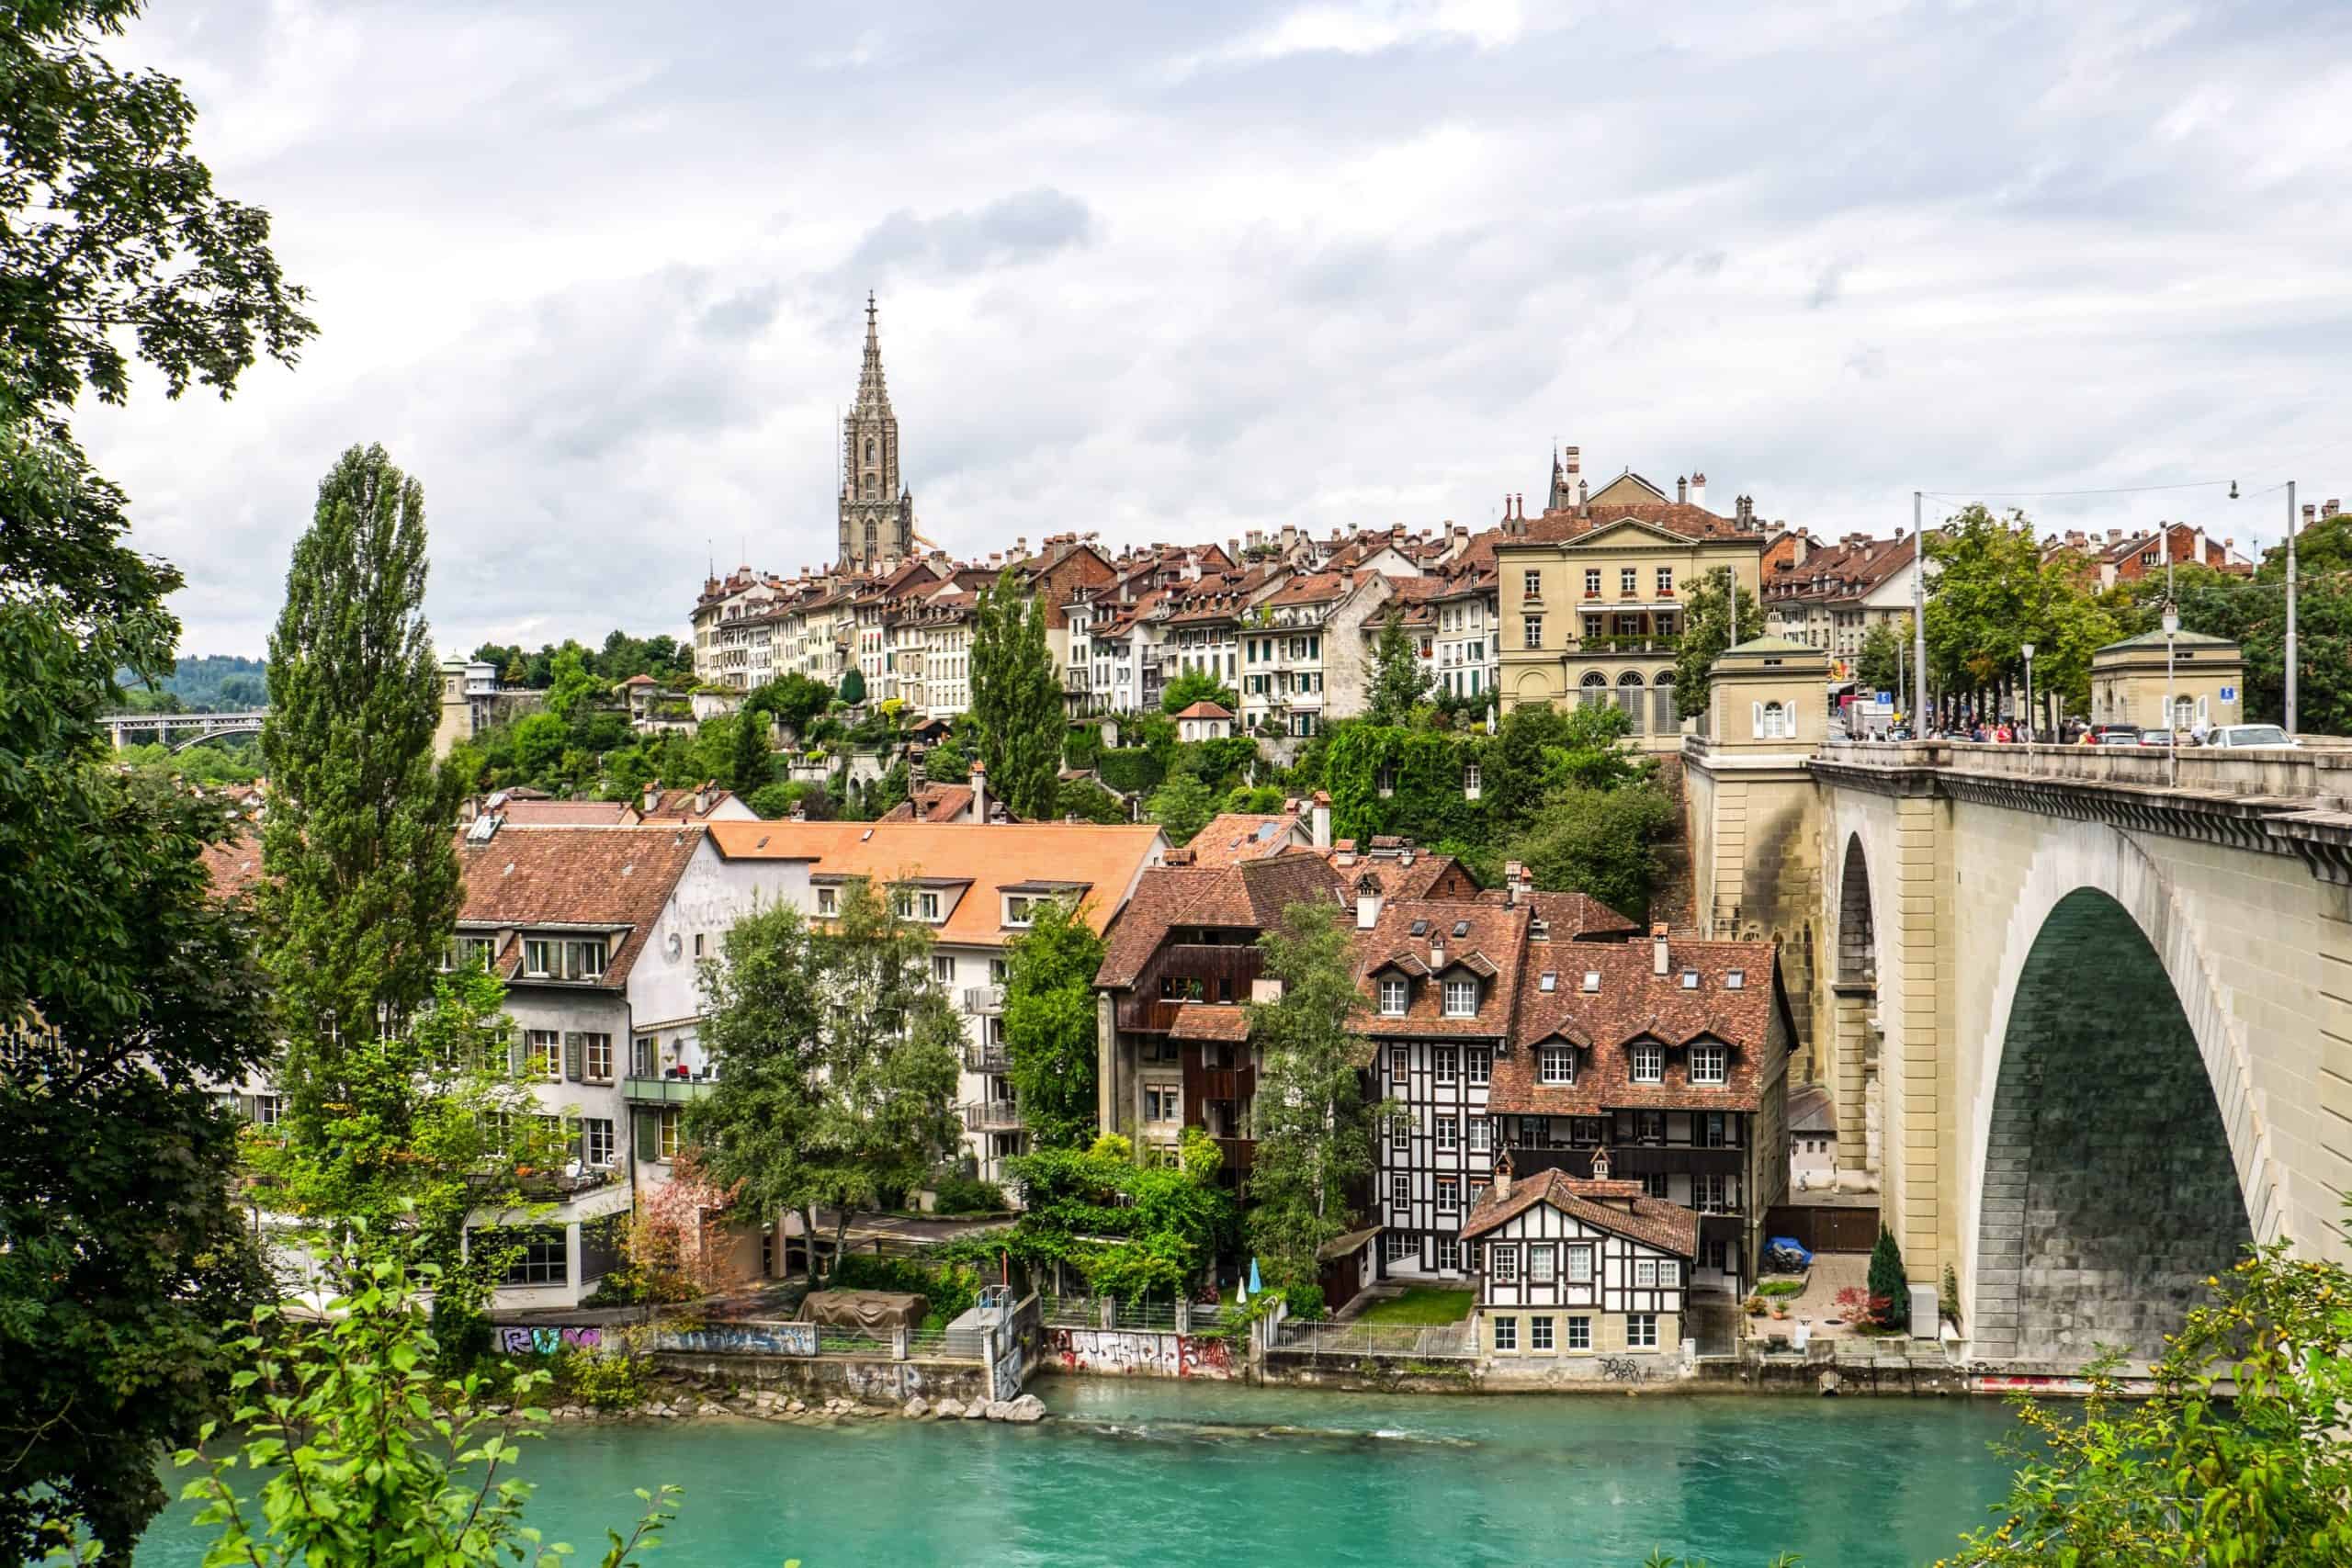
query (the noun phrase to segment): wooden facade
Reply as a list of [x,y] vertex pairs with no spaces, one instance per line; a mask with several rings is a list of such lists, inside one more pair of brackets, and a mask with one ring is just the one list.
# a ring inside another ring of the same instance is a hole
[[[1495,1359],[1667,1353],[1679,1349],[1690,1283],[1689,1259],[1675,1250],[1608,1224],[1606,1201],[1579,1204],[1577,1213],[1541,1199],[1497,1223],[1472,1225],[1481,1350]],[[1625,1217],[1629,1228],[1645,1228],[1630,1212]]]

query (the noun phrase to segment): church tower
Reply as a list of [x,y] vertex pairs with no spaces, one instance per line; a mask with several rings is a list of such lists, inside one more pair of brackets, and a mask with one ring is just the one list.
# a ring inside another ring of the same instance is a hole
[[913,552],[913,500],[901,480],[898,425],[888,400],[880,356],[874,296],[869,293],[864,356],[854,407],[844,419],[842,483],[839,500],[839,562],[843,570],[874,568],[885,560],[903,558]]

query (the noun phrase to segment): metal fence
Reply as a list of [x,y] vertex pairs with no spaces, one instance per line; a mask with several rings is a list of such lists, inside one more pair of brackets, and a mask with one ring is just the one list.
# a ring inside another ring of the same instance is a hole
[[1376,1325],[1345,1322],[1285,1320],[1279,1327],[1275,1349],[1286,1352],[1336,1357],[1394,1356],[1423,1359],[1474,1359],[1476,1354],[1471,1321],[1439,1325]]
[[[1149,1300],[1129,1303],[1112,1298],[1042,1296],[1040,1302],[1041,1321],[1045,1325],[1069,1328],[1154,1330],[1172,1333],[1178,1329],[1178,1313],[1173,1300]],[[1216,1320],[1217,1308],[1208,1306],[1193,1306],[1189,1314],[1192,1322],[1204,1325]]]

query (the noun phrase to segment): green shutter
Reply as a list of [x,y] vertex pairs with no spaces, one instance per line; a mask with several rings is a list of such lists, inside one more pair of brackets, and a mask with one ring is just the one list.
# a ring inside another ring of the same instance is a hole
[[579,1082],[583,1079],[583,1035],[576,1032],[566,1032],[563,1035],[564,1074],[571,1081]]
[[660,1115],[658,1111],[645,1108],[632,1108],[632,1132],[633,1157],[639,1163],[652,1163],[659,1159]]

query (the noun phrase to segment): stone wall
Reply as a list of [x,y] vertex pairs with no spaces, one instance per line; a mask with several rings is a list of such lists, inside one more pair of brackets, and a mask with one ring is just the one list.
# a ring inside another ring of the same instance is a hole
[[776,1391],[816,1401],[841,1395],[865,1403],[902,1404],[918,1394],[933,1403],[948,1396],[966,1401],[987,1398],[986,1369],[978,1362],[875,1359],[841,1356],[786,1358],[665,1350],[650,1357],[657,1369],[712,1386]]
[[1234,1344],[1227,1339],[1148,1330],[1050,1327],[1044,1328],[1040,1364],[1048,1370],[1072,1373],[1221,1381],[1240,1379],[1246,1371],[1246,1356],[1237,1355]]

